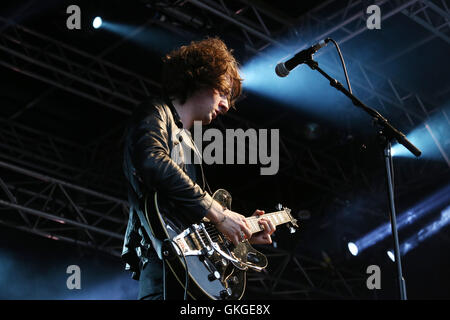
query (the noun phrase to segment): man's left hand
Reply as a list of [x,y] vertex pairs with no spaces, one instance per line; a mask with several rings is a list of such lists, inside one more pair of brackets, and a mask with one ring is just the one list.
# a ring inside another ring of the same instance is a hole
[[[267,218],[265,217],[261,217],[263,218],[258,219],[258,223],[263,227],[263,231],[258,232],[252,235],[248,242],[251,244],[271,244],[272,242],[271,235],[276,229],[275,225]],[[260,216],[264,214],[264,210],[256,210],[252,216]]]

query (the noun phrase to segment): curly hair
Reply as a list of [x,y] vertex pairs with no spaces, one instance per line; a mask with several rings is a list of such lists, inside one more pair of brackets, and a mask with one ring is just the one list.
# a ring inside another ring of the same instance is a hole
[[230,106],[233,107],[236,100],[242,93],[242,83],[243,79],[240,77],[238,64],[234,57],[223,41],[216,37],[214,38],[209,38],[199,41],[192,41],[188,46],[182,46],[166,55],[163,59],[164,64],[162,73],[163,89],[163,93],[171,99],[179,99],[182,104],[196,91],[200,89],[207,88],[215,89],[221,94],[227,95]]

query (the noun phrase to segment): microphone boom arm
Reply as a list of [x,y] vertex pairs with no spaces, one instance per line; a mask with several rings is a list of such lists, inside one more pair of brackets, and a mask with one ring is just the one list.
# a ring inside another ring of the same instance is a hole
[[305,62],[312,70],[316,70],[326,78],[329,80],[331,86],[335,88],[341,92],[349,98],[355,106],[360,108],[370,115],[379,126],[382,127],[382,130],[389,140],[395,139],[413,154],[417,157],[421,156],[421,151],[417,148],[408,140],[404,134],[390,124],[387,119],[382,116],[379,112],[374,109],[367,106],[360,100],[346,89],[340,82],[330,76],[318,66],[318,63],[312,59],[312,54],[310,59]]

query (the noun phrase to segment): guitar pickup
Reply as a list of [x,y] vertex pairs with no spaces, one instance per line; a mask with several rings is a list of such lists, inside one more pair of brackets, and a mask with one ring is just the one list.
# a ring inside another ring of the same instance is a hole
[[251,252],[250,251],[247,255],[247,261],[254,264],[259,264],[261,261],[255,253]]

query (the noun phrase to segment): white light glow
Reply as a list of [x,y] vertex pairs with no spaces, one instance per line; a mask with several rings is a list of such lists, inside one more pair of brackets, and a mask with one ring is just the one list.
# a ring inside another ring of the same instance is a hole
[[353,242],[349,242],[348,244],[348,248],[350,252],[353,256],[356,256],[358,253],[358,248]]
[[96,29],[100,28],[102,24],[102,21],[101,17],[96,17],[93,21],[93,27]]

